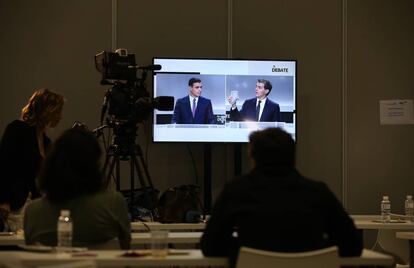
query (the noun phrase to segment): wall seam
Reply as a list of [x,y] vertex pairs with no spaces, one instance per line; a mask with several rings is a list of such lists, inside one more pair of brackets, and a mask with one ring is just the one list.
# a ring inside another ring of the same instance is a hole
[[342,198],[343,206],[348,210],[348,183],[349,185],[348,176],[348,140],[347,136],[348,128],[348,117],[347,110],[348,101],[347,97],[348,93],[348,34],[347,15],[348,17],[347,8],[348,0],[342,0],[342,88],[341,92],[342,102]]
[[111,3],[111,44],[111,50],[114,51],[117,49],[117,7],[118,1],[116,0],[112,0]]
[[227,2],[228,6],[227,23],[227,58],[230,59],[233,57],[233,0],[228,0]]

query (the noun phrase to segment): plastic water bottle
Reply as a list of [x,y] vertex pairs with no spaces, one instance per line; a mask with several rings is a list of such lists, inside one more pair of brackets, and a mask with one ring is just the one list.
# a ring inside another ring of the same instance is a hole
[[73,226],[72,220],[70,217],[70,211],[68,210],[61,210],[57,226],[57,246],[60,247],[70,247],[72,246]]
[[406,196],[405,205],[405,212],[406,220],[412,222],[413,222],[414,216],[413,218],[414,210],[414,202],[412,198],[412,195],[408,195]]
[[390,201],[388,196],[383,196],[383,198],[381,202],[381,220],[384,222],[390,222],[391,218],[391,206]]

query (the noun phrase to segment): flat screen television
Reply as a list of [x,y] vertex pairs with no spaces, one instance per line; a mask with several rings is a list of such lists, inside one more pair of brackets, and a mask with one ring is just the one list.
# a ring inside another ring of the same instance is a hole
[[[174,111],[154,111],[153,126],[153,142],[210,142],[241,143],[248,142],[248,136],[253,131],[270,127],[279,127],[284,129],[296,140],[296,60],[237,60],[219,59],[153,58],[153,64],[161,65],[161,70],[153,71],[153,96],[173,96],[175,100]],[[198,98],[195,107],[195,115],[193,115],[191,99],[189,95],[190,89],[189,82],[198,81],[198,86],[202,86],[201,95],[204,99]],[[264,101],[261,109],[256,110],[258,96],[263,93],[256,93],[258,86],[270,88],[265,80],[270,82],[272,88],[266,99],[273,102]],[[185,118],[185,120],[177,120],[177,118]],[[279,111],[275,111],[278,105]],[[259,122],[256,116],[260,116]]]

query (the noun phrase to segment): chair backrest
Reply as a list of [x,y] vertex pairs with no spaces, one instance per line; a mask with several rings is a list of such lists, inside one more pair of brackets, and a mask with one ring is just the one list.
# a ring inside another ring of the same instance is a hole
[[254,267],[267,268],[271,268],[275,267],[280,268],[304,268],[302,267],[311,268],[339,268],[339,263],[338,250],[336,246],[313,251],[294,253],[287,253],[267,251],[245,247],[241,247],[237,261],[236,268],[249,268]]

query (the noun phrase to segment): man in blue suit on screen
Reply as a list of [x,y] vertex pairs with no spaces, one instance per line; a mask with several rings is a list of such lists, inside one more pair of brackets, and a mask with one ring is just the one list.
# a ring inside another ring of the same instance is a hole
[[188,83],[189,87],[189,95],[184,97],[177,100],[175,106],[172,121],[172,123],[179,124],[216,124],[215,115],[214,117],[212,106],[210,99],[205,98],[201,97],[202,87],[202,81],[198,78],[191,78]]
[[278,104],[270,100],[268,96],[272,89],[272,84],[267,80],[263,79],[259,79],[256,83],[256,87],[255,92],[256,97],[245,101],[242,106],[242,109],[239,111],[236,105],[237,98],[233,96],[229,96],[228,99],[229,102],[232,106],[230,110],[230,121],[246,121],[269,122],[276,122],[280,121],[280,108]]

